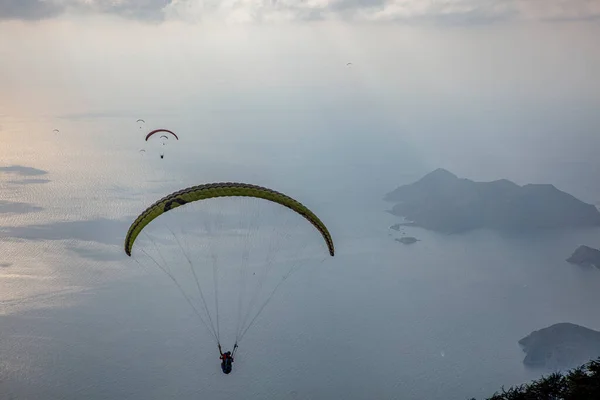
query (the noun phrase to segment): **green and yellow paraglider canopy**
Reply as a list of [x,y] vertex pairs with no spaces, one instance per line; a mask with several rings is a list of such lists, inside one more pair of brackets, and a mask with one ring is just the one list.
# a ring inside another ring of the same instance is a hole
[[139,215],[130,227],[125,239],[124,248],[127,255],[131,256],[132,248],[136,239],[142,230],[155,219],[166,212],[185,204],[202,200],[221,197],[250,197],[262,199],[276,203],[288,208],[299,214],[312,224],[321,234],[327,245],[330,255],[334,257],[334,246],[332,238],[327,228],[319,218],[305,206],[291,197],[271,189],[255,185],[243,183],[222,182],[199,185],[180,190],[164,197],[149,207]]

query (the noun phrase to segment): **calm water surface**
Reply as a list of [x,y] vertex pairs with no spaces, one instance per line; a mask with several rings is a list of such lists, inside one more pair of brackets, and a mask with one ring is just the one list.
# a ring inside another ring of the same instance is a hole
[[[360,159],[342,164],[300,143],[274,145],[277,151],[261,152],[260,136],[254,141],[242,140],[233,127],[222,134],[198,134],[197,121],[160,120],[185,137],[185,143],[169,143],[162,161],[156,148],[146,147],[134,118],[81,119],[3,118],[0,138],[12,144],[0,148],[0,249],[0,397],[19,399],[172,399],[185,398],[356,399],[460,399],[487,396],[504,386],[523,383],[541,374],[524,368],[518,340],[536,329],[565,320],[600,330],[596,306],[600,301],[600,272],[573,267],[563,260],[580,244],[596,245],[600,229],[508,236],[486,231],[448,236],[408,227],[405,232],[422,240],[408,247],[392,240],[399,235],[388,227],[398,220],[384,210],[390,206],[380,201],[384,193],[433,169],[407,156],[369,164]],[[317,268],[305,268],[290,278],[244,339],[231,376],[221,374],[215,345],[167,276],[151,266],[141,267],[123,254],[122,242],[130,221],[150,203],[172,191],[195,184],[224,180],[246,181],[272,187],[300,199],[322,217],[336,239],[337,255]],[[598,189],[587,186],[580,189],[590,203]]]

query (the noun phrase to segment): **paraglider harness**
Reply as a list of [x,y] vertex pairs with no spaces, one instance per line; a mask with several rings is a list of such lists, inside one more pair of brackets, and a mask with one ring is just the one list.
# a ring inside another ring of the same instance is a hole
[[234,360],[233,358],[236,351],[238,347],[237,342],[234,346],[234,347],[232,352],[227,352],[223,353],[220,344],[218,344],[219,354],[220,352],[220,358],[222,361],[221,366],[223,373],[228,374],[231,372],[232,368],[232,364]]

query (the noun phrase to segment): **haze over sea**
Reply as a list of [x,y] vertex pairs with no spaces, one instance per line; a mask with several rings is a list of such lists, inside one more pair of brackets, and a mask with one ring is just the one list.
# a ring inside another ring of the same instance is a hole
[[[168,18],[161,24],[126,20],[116,16],[67,14],[34,23],[6,19],[0,26],[0,82],[0,382],[0,398],[87,399],[332,399],[460,399],[490,395],[502,386],[524,383],[543,373],[525,369],[518,340],[532,331],[559,322],[571,322],[599,330],[600,270],[576,268],[564,261],[580,243],[598,247],[600,228],[507,235],[485,230],[449,236],[411,227],[404,230],[421,241],[407,247],[396,242],[389,226],[400,220],[385,211],[392,205],[381,200],[384,194],[439,167],[473,180],[509,179],[517,183],[550,183],[588,203],[599,204],[600,92],[600,55],[596,43],[600,28],[583,14],[549,22],[515,21],[503,14],[498,23],[419,26],[331,21],[258,25],[185,24]],[[153,265],[135,263],[123,253],[123,239],[133,219],[158,198],[184,187],[216,181],[241,181],[270,187],[302,201],[326,222],[336,243],[336,255],[316,268],[303,268],[287,281],[243,340],[231,375],[221,374],[216,347],[172,282]],[[152,128],[171,128],[181,138],[162,147],[147,145],[143,136]]]

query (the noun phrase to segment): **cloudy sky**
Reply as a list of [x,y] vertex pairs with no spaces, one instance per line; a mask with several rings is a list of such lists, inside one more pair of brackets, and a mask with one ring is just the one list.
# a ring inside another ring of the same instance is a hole
[[0,0],[0,110],[6,115],[89,117],[194,114],[267,110],[275,117],[284,112],[312,112],[312,119],[331,120],[353,116],[357,110],[380,124],[380,136],[400,132],[419,146],[441,141],[444,147],[467,139],[475,146],[501,137],[495,152],[516,145],[527,153],[536,147],[541,135],[553,134],[552,148],[572,147],[582,151],[589,149],[598,120],[594,111],[600,103],[600,52],[596,43],[600,33],[600,2],[590,0],[213,0]]
[[243,21],[296,20],[333,19],[340,18],[350,20],[419,22],[428,21],[435,22],[476,23],[506,20],[549,20],[594,19],[600,17],[600,4],[593,0],[224,0],[17,0],[3,0],[0,4],[0,19],[13,19],[36,20],[52,18],[68,13],[106,13],[139,20],[192,19],[217,16],[222,18]]
[[[306,148],[314,157],[331,157],[331,150],[343,142],[342,162],[387,161],[393,169],[394,149],[403,148],[426,169],[442,166],[475,179],[510,178],[520,183],[546,180],[571,191],[572,176],[582,176],[577,160],[593,158],[593,148],[600,146],[598,107],[600,103],[600,53],[597,43],[600,32],[600,1],[589,0],[189,0],[0,0],[0,113],[4,115],[77,119],[150,116],[172,118],[206,132],[247,131],[259,146],[287,131],[287,141]],[[549,164],[563,163],[566,174],[559,182],[554,174],[547,173]],[[319,151],[303,135],[319,137]],[[589,179],[598,171],[588,166]],[[592,193],[574,193],[586,197]]]
[[[216,131],[247,129],[269,137],[269,132],[301,130],[302,122],[319,136],[325,153],[340,140],[341,131],[356,147],[343,153],[350,159],[377,141],[387,149],[408,145],[425,165],[449,167],[460,174],[478,165],[479,179],[501,178],[502,172],[490,173],[502,164],[506,177],[524,181],[544,179],[545,162],[557,163],[557,154],[568,155],[565,164],[589,153],[599,142],[597,109],[600,105],[600,52],[596,43],[600,33],[600,2],[589,0],[206,0],[0,0],[0,112],[5,115],[74,118],[136,117],[150,115],[202,121],[201,128]],[[296,144],[309,142],[292,132]],[[288,124],[293,113],[300,123]],[[516,171],[531,171],[528,175],[518,177]],[[235,113],[236,118],[223,118],[224,113]],[[357,131],[369,127],[369,137]],[[475,159],[466,164],[465,152]],[[509,154],[513,169],[504,162]],[[531,152],[539,154],[533,162]]]

